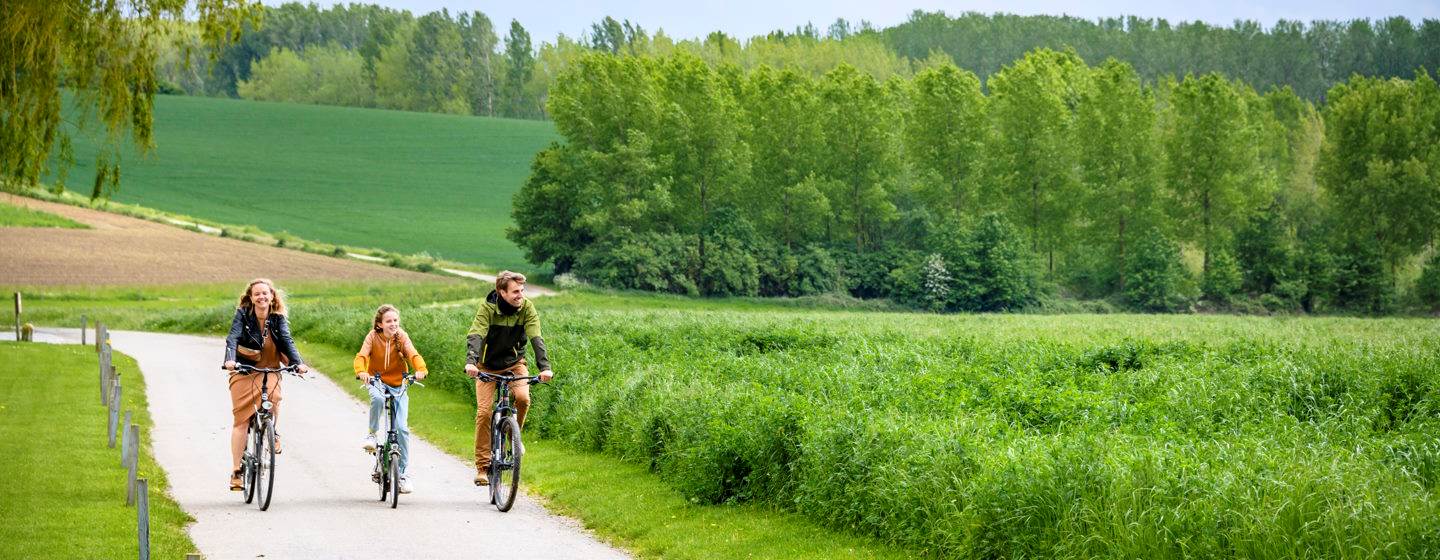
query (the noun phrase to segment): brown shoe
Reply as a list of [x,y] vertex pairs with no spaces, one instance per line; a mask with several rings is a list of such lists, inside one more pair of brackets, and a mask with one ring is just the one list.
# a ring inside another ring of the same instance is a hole
[[486,486],[489,484],[487,472],[488,468],[478,470],[474,479],[475,486]]
[[241,478],[241,470],[236,470],[232,472],[229,483],[229,487],[231,491],[243,491],[243,482]]
[[277,431],[274,435],[273,446],[275,455],[278,455],[282,453],[281,438]]

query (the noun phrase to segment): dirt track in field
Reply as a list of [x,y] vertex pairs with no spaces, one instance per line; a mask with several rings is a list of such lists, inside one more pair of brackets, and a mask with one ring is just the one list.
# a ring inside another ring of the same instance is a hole
[[264,276],[278,281],[319,280],[434,282],[452,281],[440,276],[413,272],[357,261],[323,256],[208,235],[130,217],[0,193],[0,202],[56,214],[87,225],[92,229],[0,227],[0,285],[131,285],[184,284],[238,281]]

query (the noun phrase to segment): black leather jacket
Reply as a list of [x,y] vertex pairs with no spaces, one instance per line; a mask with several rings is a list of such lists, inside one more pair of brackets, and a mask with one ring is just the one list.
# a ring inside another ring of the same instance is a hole
[[[246,359],[242,356],[237,357],[237,345],[243,345],[249,348],[259,349],[263,346],[262,334],[258,319],[251,307],[236,309],[226,343],[225,361],[237,361],[242,364],[253,365],[253,361]],[[265,322],[278,352],[288,357],[291,365],[299,365],[304,363],[295,347],[286,316],[271,312]]]

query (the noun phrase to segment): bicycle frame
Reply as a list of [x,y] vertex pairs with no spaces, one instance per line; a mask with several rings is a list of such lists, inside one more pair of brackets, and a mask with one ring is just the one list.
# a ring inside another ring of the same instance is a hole
[[[242,480],[245,486],[244,492],[245,502],[249,503],[262,491],[258,505],[262,511],[268,510],[273,490],[274,473],[273,456],[268,479],[264,475],[264,462],[263,451],[266,438],[270,436],[273,447],[274,436],[273,409],[274,405],[269,396],[268,373],[300,375],[292,365],[279,368],[257,368],[241,364],[234,372],[241,375],[260,373],[262,377],[260,402],[248,422],[246,438],[249,442],[241,457]],[[266,481],[267,488],[259,489],[262,479]]]
[[[510,383],[525,379],[531,386],[539,382],[540,378],[536,376],[507,376],[480,372],[475,379],[485,382],[493,382],[497,383],[495,404],[491,419],[490,440],[491,453],[489,471],[491,501],[502,512],[509,510],[514,501],[515,493],[518,489],[521,458],[523,454],[523,444],[520,438],[517,423],[513,444],[519,448],[513,455],[510,446],[502,445],[504,438],[502,433],[503,419],[514,417],[518,413],[512,403]],[[503,490],[504,482],[502,473],[511,472],[511,487],[507,490]],[[505,492],[503,499],[501,495],[501,491]]]
[[[423,383],[416,381],[413,375],[406,375],[398,393],[392,393],[387,385],[382,383],[378,374],[372,374],[370,383],[384,392],[387,427],[384,443],[375,450],[376,464],[372,471],[372,480],[381,485],[381,501],[385,500],[389,492],[387,488],[392,478],[399,477],[400,473],[392,472],[392,463],[398,470],[398,461],[400,453],[396,423],[397,407],[398,400],[407,393],[410,385],[417,384],[423,387]],[[391,497],[392,508],[398,505],[398,486],[393,490],[396,494]]]

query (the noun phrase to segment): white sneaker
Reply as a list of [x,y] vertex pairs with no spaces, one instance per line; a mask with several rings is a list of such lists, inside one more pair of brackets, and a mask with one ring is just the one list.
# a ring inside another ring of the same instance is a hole
[[364,439],[362,448],[369,453],[374,453],[377,448],[377,442],[375,434],[369,434]]
[[403,494],[408,494],[413,492],[413,486],[410,480],[407,475],[402,475],[400,479],[399,486],[399,492]]

